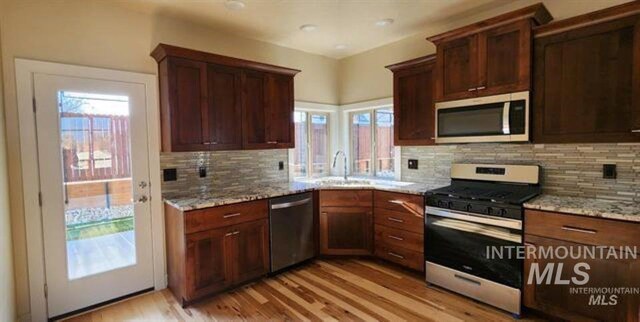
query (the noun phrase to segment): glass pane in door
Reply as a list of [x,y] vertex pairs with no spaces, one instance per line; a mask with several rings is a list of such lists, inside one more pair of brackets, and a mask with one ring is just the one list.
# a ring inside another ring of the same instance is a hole
[[76,279],[136,264],[136,253],[134,227],[134,211],[132,181],[131,175],[129,101],[127,96],[107,95],[61,91],[58,95],[63,173],[68,279]]
[[388,178],[394,178],[394,148],[393,139],[394,135],[393,130],[393,111],[390,109],[379,109],[375,111],[376,121],[376,129],[375,127],[376,135],[376,176]]

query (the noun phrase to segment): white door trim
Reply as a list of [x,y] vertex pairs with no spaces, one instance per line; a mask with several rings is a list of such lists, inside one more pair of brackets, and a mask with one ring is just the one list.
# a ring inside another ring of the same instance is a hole
[[41,214],[39,203],[39,171],[37,159],[37,146],[33,99],[34,95],[33,74],[38,73],[116,81],[140,84],[145,86],[146,107],[148,124],[150,192],[154,279],[154,289],[166,289],[165,241],[164,234],[164,219],[160,186],[160,135],[157,78],[155,75],[47,62],[15,58],[18,113],[20,133],[20,153],[22,169],[23,201],[26,229],[28,272],[29,279],[30,313],[32,321],[47,321],[47,307],[44,292],[45,277],[43,237]]

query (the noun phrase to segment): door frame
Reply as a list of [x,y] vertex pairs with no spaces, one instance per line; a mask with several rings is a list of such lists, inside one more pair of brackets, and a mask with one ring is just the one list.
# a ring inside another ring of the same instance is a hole
[[160,137],[157,75],[65,64],[16,58],[15,63],[17,102],[20,133],[20,149],[23,201],[26,231],[30,310],[31,321],[44,321],[48,320],[47,305],[44,288],[46,282],[44,258],[42,215],[39,200],[40,183],[38,161],[33,156],[38,153],[34,107],[34,85],[33,74],[38,73],[140,84],[145,87],[149,163],[151,221],[152,235],[152,247],[154,286],[156,290],[166,288],[167,284],[166,278],[164,224],[160,178]]

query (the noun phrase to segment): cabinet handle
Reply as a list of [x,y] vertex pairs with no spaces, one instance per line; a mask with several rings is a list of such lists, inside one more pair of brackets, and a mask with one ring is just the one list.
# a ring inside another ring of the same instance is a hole
[[279,142],[275,141],[267,141],[267,144],[276,144]]
[[486,86],[482,86],[475,88],[478,90],[482,90],[486,88]]
[[219,143],[217,141],[214,141],[209,144],[216,145]]
[[389,200],[388,202],[395,204],[403,205],[404,203],[404,201],[400,200]]
[[477,90],[477,88],[470,88],[469,87],[468,92],[472,92]]
[[394,239],[399,241],[403,241],[405,239],[403,238],[392,235],[388,235],[388,238]]
[[596,230],[586,229],[573,227],[567,226],[562,226],[561,229],[567,231],[577,232],[591,234],[596,234],[597,232]]
[[479,281],[463,276],[456,274],[454,274],[454,278],[455,277],[459,279],[473,284],[480,285],[482,284]]
[[225,219],[236,217],[242,215],[242,213],[230,213],[232,214],[227,214],[222,217]]
[[206,141],[208,142],[203,142],[204,145],[211,145],[211,142],[210,142]]
[[225,237],[226,237],[239,234],[239,231],[235,231],[227,233],[226,232]]
[[401,255],[391,252],[388,252],[388,255],[402,259],[405,259],[405,257]]
[[640,133],[640,129],[635,129],[630,131],[633,133]]
[[399,219],[392,217],[391,217],[386,218],[390,221],[401,223],[404,223],[404,220]]

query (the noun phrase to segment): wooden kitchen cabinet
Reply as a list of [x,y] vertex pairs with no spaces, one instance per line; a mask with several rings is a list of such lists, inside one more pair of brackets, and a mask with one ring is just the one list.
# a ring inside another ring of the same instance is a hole
[[394,104],[394,146],[427,145],[435,144],[435,109],[434,92],[435,70],[435,54],[385,67],[393,72]]
[[248,117],[244,128],[245,134],[244,146],[248,149],[281,148],[294,148],[294,140],[293,112],[294,108],[293,91],[293,78],[289,76],[251,72],[246,72],[244,77],[245,95],[244,114]]
[[436,101],[445,101],[529,90],[530,86],[531,62],[531,49],[532,43],[531,30],[533,26],[544,24],[550,21],[552,17],[543,4],[538,4],[438,35],[426,39],[436,44]]
[[269,240],[267,200],[254,201],[183,212],[169,205],[165,205],[165,227],[167,248],[168,286],[181,304],[185,306],[198,299],[241,284],[267,274],[269,270]]
[[424,271],[424,196],[381,191],[374,191],[375,253],[376,257],[382,258],[408,268],[419,271]]
[[535,31],[535,58],[533,114],[533,139],[535,143],[593,143],[616,142],[640,142],[640,6],[637,1],[586,15],[568,19],[547,25]]
[[160,73],[161,111],[163,116],[171,115],[172,117],[163,118],[162,125],[162,142],[164,151],[200,151],[210,149],[206,143],[205,130],[207,121],[205,112],[207,108],[206,104],[207,68],[206,63],[185,59],[172,57],[159,64]]
[[[640,224],[629,222],[540,211],[525,210],[525,245],[545,249],[561,247],[569,247],[614,246],[617,259],[610,258],[576,259],[558,259],[526,258],[524,265],[524,288],[523,297],[524,305],[556,317],[568,320],[637,321],[640,314],[640,297],[633,295],[617,296],[617,305],[589,305],[591,294],[571,294],[569,289],[579,287],[595,288],[608,287],[637,287],[640,283],[640,259],[624,258],[619,246],[637,247],[640,243]],[[557,273],[559,263],[563,265],[561,278],[566,280],[572,277],[583,279],[574,273],[574,265],[586,262],[589,266],[588,274],[589,282],[583,285],[570,284],[562,285],[555,283],[556,275],[551,276],[551,283],[527,283],[532,270],[532,265],[538,265],[541,272],[549,265],[553,265],[553,272]],[[605,301],[609,304],[610,298],[606,294]]]
[[243,149],[294,148],[293,110],[294,106],[293,76],[300,71],[286,68],[177,47],[160,43],[152,53],[159,67],[162,143],[163,152],[226,150]]
[[[359,191],[357,190],[322,190],[320,193],[320,213],[319,222],[320,254],[325,255],[372,255],[373,231],[372,191],[368,190]],[[336,200],[345,200],[345,202],[337,204]],[[357,202],[348,202],[348,200],[353,200]],[[366,204],[364,207],[362,203]]]
[[205,137],[212,150],[233,150],[242,148],[242,86],[241,77],[242,73],[240,69],[221,65],[209,64],[207,68],[207,122],[205,128]]

